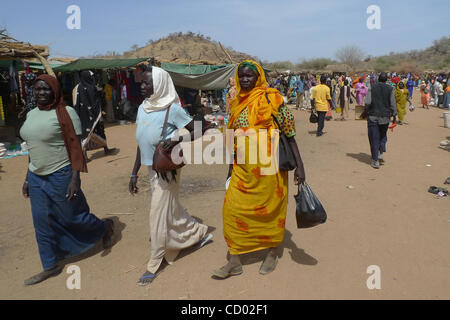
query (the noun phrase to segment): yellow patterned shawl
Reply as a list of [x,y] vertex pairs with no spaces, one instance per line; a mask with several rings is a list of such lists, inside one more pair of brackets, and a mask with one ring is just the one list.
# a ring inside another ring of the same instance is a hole
[[[244,164],[235,162],[229,186],[226,192],[223,210],[223,232],[230,254],[237,255],[277,246],[283,241],[288,197],[288,175],[286,171],[278,171],[274,174],[264,175],[263,171],[266,166],[258,159],[257,163],[251,164],[248,160],[248,152],[246,152]],[[283,98],[277,90],[268,88],[263,70],[255,61],[249,61],[257,67],[260,76],[254,89],[249,92],[242,92],[237,74],[236,75],[237,97],[231,101],[231,115],[228,127],[232,129],[236,128],[235,123],[243,110],[248,106],[248,119],[249,127],[244,129],[267,129],[274,128],[272,115],[277,116],[279,107],[283,104]],[[236,155],[241,152],[240,147],[235,144]],[[270,150],[270,138],[268,138],[269,145],[267,150]],[[248,138],[245,147],[248,151]],[[269,99],[270,105],[266,97],[266,92]]]

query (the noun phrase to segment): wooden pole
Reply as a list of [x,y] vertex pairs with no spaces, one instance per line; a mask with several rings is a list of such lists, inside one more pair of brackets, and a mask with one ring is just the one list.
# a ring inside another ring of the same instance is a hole
[[227,51],[225,49],[219,41],[219,44],[221,48],[227,56],[229,59],[231,64],[235,64],[234,63],[231,57]]
[[55,74],[47,60],[39,54],[34,50],[32,50],[34,55],[40,60],[45,69],[48,74],[56,78],[57,78]]

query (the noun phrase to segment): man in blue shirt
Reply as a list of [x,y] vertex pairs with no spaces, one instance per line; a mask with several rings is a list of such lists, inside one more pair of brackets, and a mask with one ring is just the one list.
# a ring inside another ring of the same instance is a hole
[[300,105],[303,107],[304,86],[303,78],[301,75],[295,83],[295,88],[297,96],[296,103],[296,109],[298,110]]

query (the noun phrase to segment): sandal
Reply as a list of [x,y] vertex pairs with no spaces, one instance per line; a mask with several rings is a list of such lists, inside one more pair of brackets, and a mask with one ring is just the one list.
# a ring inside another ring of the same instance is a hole
[[157,276],[157,274],[153,274],[148,271],[146,271],[139,279],[137,283],[137,284],[141,286],[145,286],[151,283]]
[[274,271],[276,267],[278,260],[278,256],[276,255],[272,264],[268,265],[266,263],[267,256],[266,258],[263,262],[259,270],[259,273],[263,275],[269,274],[270,273]]
[[205,245],[212,241],[213,235],[210,233],[207,234],[200,240],[198,244],[199,248],[201,248]]
[[448,190],[444,188],[434,186],[430,186],[428,190],[428,192],[432,193],[433,194],[439,194],[437,193],[442,192],[444,194],[448,195]]
[[55,266],[55,267],[49,270],[44,271],[36,275],[29,278],[24,281],[24,285],[28,286],[36,284],[46,280],[47,279],[58,275],[62,272],[63,268],[64,267],[59,266]]
[[242,265],[241,265],[231,268],[228,272],[225,270],[225,266],[218,269],[212,271],[212,276],[222,279],[225,279],[231,276],[238,275],[239,275],[243,273]]

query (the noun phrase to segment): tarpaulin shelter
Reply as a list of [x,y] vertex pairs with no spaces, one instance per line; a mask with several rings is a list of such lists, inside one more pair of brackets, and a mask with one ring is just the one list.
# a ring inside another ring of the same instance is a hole
[[[26,68],[27,64],[30,69],[34,69],[45,70],[45,68],[42,64],[42,63],[23,60],[17,59],[19,60],[0,60],[0,70],[8,70],[13,61],[16,61],[15,68],[16,71],[22,71],[26,70]],[[64,64],[62,63],[49,63],[50,67],[53,69],[62,65]]]
[[78,59],[70,63],[65,64],[61,66],[54,68],[54,72],[75,72],[85,70],[104,69],[125,68],[132,67],[138,64],[148,60],[148,58],[135,58],[133,59]]
[[[230,78],[235,77],[237,64],[213,65],[194,65],[170,63],[162,63],[160,67],[169,72],[175,85],[177,86],[194,89],[207,90],[219,90],[227,87]],[[271,71],[267,69],[264,69],[266,73]]]

